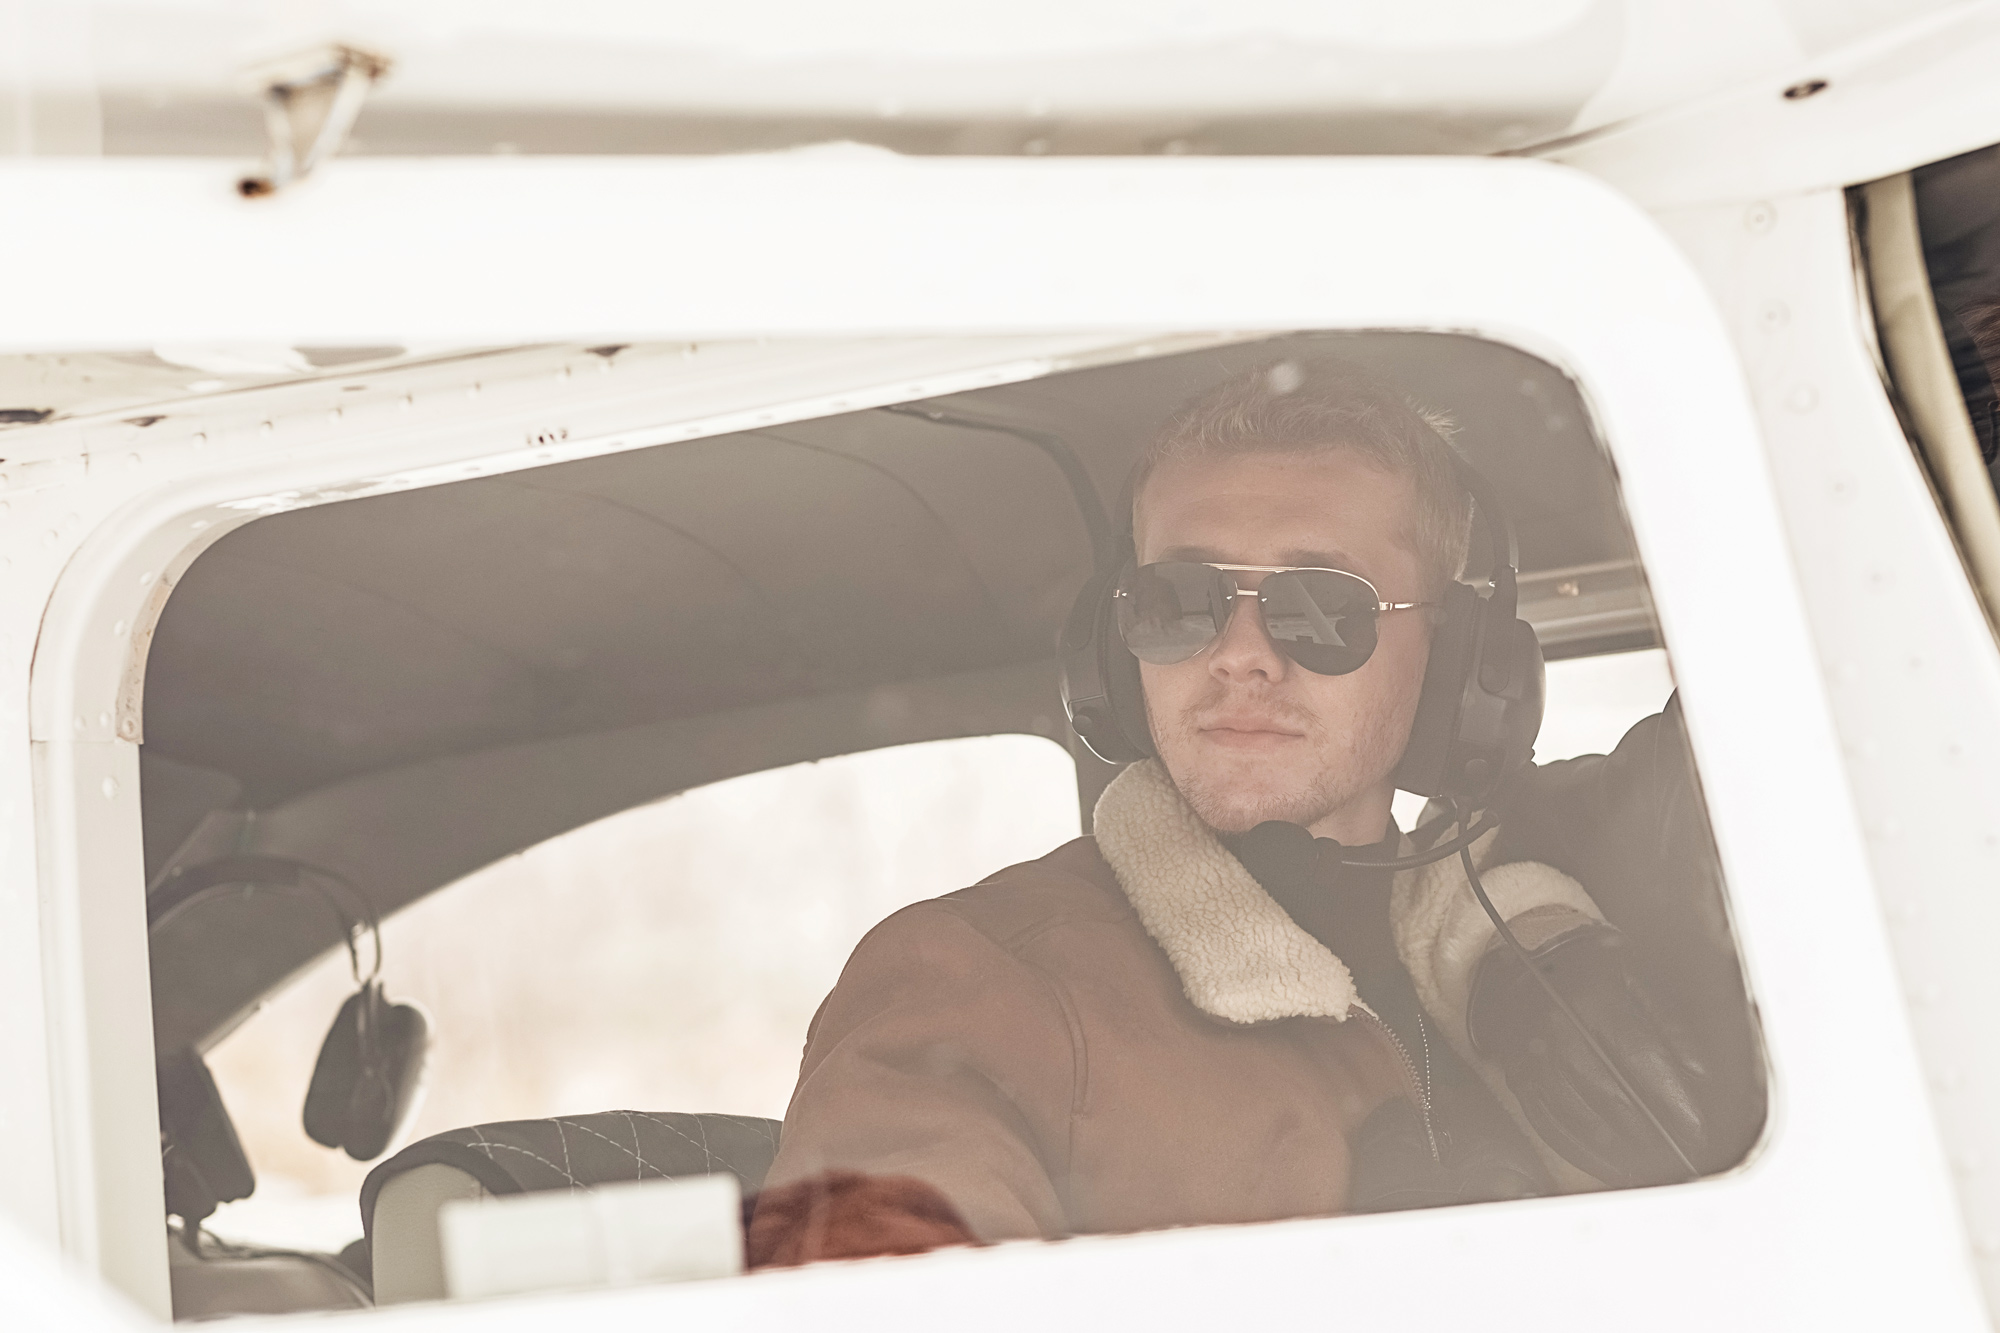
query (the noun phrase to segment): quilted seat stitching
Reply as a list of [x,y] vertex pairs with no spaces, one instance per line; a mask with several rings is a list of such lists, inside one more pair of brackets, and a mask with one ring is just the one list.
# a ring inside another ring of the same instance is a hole
[[758,1117],[739,1116],[725,1113],[710,1113],[710,1118],[728,1121],[747,1131],[755,1134],[775,1150],[777,1145],[777,1139],[773,1133],[768,1120]]
[[635,1148],[628,1148],[580,1120],[551,1117],[548,1121],[531,1123],[552,1124],[556,1130],[564,1159],[561,1165],[527,1147],[493,1140],[484,1135],[484,1125],[474,1125],[457,1132],[470,1137],[468,1145],[484,1152],[493,1161],[499,1151],[513,1152],[534,1160],[562,1177],[574,1189],[590,1188],[574,1175],[564,1127],[575,1127],[598,1138],[634,1159],[637,1167],[636,1179],[645,1179],[644,1172],[649,1169],[662,1178],[673,1178],[668,1172],[645,1158],[635,1121],[642,1119],[656,1125],[703,1151],[705,1166],[711,1172],[717,1163],[743,1179],[747,1173],[711,1148],[706,1137],[706,1124],[709,1119],[723,1120],[755,1134],[775,1150],[778,1141],[768,1121],[761,1118],[716,1113],[692,1118],[701,1138],[694,1137],[678,1126],[651,1113],[622,1110],[603,1114],[623,1116],[632,1132]]
[[486,1151],[490,1159],[495,1151],[501,1150],[518,1153],[531,1158],[563,1176],[572,1188],[587,1188],[564,1168],[527,1148],[511,1144],[481,1140],[474,1145]]
[[623,1116],[632,1137],[632,1146],[630,1152],[637,1164],[635,1179],[644,1179],[644,1171],[648,1165],[639,1151],[641,1146],[636,1124],[629,1112],[618,1112]]
[[[768,1144],[775,1148],[778,1143],[774,1128],[778,1123],[764,1117],[742,1115],[731,1113],[707,1112],[688,1116],[701,1122],[714,1121],[723,1121],[754,1134]],[[653,1114],[622,1109],[604,1113],[630,1117],[635,1116],[657,1121]]]
[[679,1128],[647,1113],[639,1112],[630,1113],[670,1131],[689,1143],[702,1149],[711,1169],[714,1161],[719,1161],[729,1170],[741,1178],[746,1174],[726,1159],[712,1153],[705,1141],[705,1130],[703,1140],[697,1140]]
[[[663,1178],[668,1178],[667,1172],[646,1160],[640,1153],[628,1148],[587,1125],[575,1120],[562,1120],[557,1118],[558,1125],[565,1124],[598,1138],[619,1151],[631,1156],[641,1169],[641,1174],[635,1178],[644,1179],[643,1170],[650,1169]],[[634,1143],[638,1142],[636,1128],[634,1127]]]

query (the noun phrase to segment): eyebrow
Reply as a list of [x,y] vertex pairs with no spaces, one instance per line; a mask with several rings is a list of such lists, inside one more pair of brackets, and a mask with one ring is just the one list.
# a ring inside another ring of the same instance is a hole
[[[1328,568],[1359,573],[1358,563],[1352,555],[1336,549],[1307,550],[1293,547],[1281,553],[1279,560],[1281,566],[1305,568]],[[1220,565],[1248,563],[1208,547],[1194,546],[1169,547],[1154,558],[1159,561],[1187,561]]]

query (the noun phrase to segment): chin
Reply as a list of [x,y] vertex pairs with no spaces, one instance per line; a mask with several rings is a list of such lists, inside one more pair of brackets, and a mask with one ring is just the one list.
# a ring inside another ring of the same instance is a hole
[[1241,833],[1273,819],[1307,826],[1324,816],[1332,806],[1324,798],[1312,776],[1273,773],[1269,766],[1245,772],[1232,765],[1201,766],[1186,774],[1176,773],[1177,766],[1169,761],[1168,769],[1193,811],[1212,828],[1223,833]]

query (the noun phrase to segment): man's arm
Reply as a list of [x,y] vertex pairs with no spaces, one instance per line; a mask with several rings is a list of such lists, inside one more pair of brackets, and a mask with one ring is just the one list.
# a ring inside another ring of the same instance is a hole
[[[1709,1172],[1741,1160],[1763,1120],[1764,1088],[1753,1023],[1725,913],[1718,866],[1675,697],[1662,713],[1636,723],[1612,754],[1564,761],[1524,772],[1504,796],[1494,862],[1535,861],[1553,866],[1580,881],[1609,924],[1549,921],[1538,939],[1523,938],[1541,971],[1592,1029],[1698,1169]],[[1626,1183],[1684,1175],[1649,1124],[1519,960],[1497,945],[1482,964],[1472,998],[1474,1042],[1499,1061],[1544,1136],[1601,1179]]]
[[[981,1241],[1061,1235],[1067,1229],[1057,1181],[1067,1170],[1069,1116],[1079,1056],[1063,1005],[1047,979],[967,921],[959,905],[946,898],[903,910],[875,929],[860,945],[815,1019],[767,1188],[775,1206],[830,1170],[920,1181],[940,1193]],[[896,1252],[889,1239],[910,1223],[893,1197],[870,1198],[881,1246],[848,1240],[843,1255]],[[752,1237],[787,1223],[767,1221],[760,1207]],[[783,1246],[766,1233],[764,1244]]]

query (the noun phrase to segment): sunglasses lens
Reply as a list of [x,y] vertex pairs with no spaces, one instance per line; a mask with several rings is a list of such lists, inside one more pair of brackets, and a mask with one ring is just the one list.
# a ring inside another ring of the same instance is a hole
[[1165,562],[1138,567],[1127,578],[1116,599],[1118,627],[1125,644],[1140,660],[1156,665],[1172,665],[1188,660],[1214,640],[1226,623],[1235,587],[1229,576],[1208,565],[1189,562]]
[[1319,675],[1340,675],[1353,672],[1366,663],[1377,645],[1377,597],[1370,585],[1352,576],[1329,570],[1297,570],[1267,576],[1259,589],[1267,632],[1279,648],[1302,667]]

